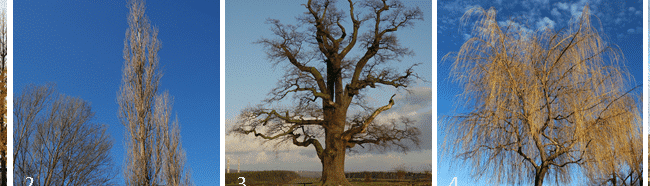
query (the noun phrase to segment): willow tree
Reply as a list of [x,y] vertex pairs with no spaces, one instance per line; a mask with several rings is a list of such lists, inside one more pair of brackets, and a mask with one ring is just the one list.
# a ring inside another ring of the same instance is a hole
[[546,180],[564,184],[570,182],[576,170],[588,174],[597,172],[611,164],[613,152],[624,153],[630,151],[620,149],[641,149],[640,142],[630,140],[629,136],[639,135],[641,127],[639,108],[640,100],[631,82],[631,77],[623,65],[624,60],[618,48],[606,42],[592,25],[589,9],[585,6],[581,15],[570,20],[567,27],[559,30],[548,29],[533,31],[528,31],[512,21],[505,25],[498,25],[495,9],[485,10],[479,7],[468,10],[460,20],[466,24],[475,15],[479,15],[472,28],[472,37],[463,44],[459,51],[447,54],[442,60],[453,62],[450,76],[465,89],[458,97],[465,102],[461,112],[445,119],[446,135],[444,145],[446,152],[471,165],[473,177],[486,177],[493,184],[504,183],[512,184],[533,183],[540,186]]
[[181,143],[178,121],[170,122],[172,101],[167,92],[159,93],[158,87],[162,74],[159,64],[159,58],[157,54],[160,49],[161,44],[157,37],[158,30],[151,26],[145,12],[145,0],[130,0],[127,5],[129,9],[128,21],[129,27],[126,31],[126,37],[124,43],[124,60],[122,82],[117,101],[119,105],[119,114],[121,122],[125,127],[127,150],[126,164],[124,174],[126,185],[150,186],[161,185],[191,185],[189,173],[184,164],[186,159]]
[[[412,69],[415,65],[411,66],[402,72],[390,67],[390,63],[412,54],[411,50],[400,45],[395,32],[403,28],[412,26],[415,20],[423,20],[422,13],[417,7],[411,8],[406,7],[398,1],[374,0],[357,2],[347,1],[347,10],[336,8],[337,2],[330,0],[310,0],[303,4],[307,12],[301,17],[297,17],[299,25],[286,25],[277,20],[269,19],[275,38],[262,38],[257,43],[265,47],[269,59],[275,64],[286,64],[285,76],[270,93],[264,104],[243,110],[237,123],[230,132],[245,134],[253,134],[266,140],[290,143],[297,146],[308,147],[312,145],[322,164],[322,181],[324,185],[349,185],[344,174],[346,150],[357,145],[367,145],[371,148],[395,148],[406,151],[414,144],[418,146],[420,130],[412,126],[413,121],[407,118],[382,121],[375,120],[381,113],[391,108],[395,103],[393,99],[386,100],[387,104],[377,108],[370,108],[363,98],[366,89],[382,86],[405,88],[417,78]],[[289,103],[283,100],[293,100],[291,106],[285,108],[273,107],[273,103]],[[370,12],[360,13],[359,9],[366,9]],[[363,29],[364,25],[370,29]],[[358,112],[352,112],[355,108]]]
[[638,145],[639,142],[642,142],[641,135],[631,134],[628,139],[630,142],[621,146],[614,151],[611,151],[606,164],[601,164],[600,167],[596,167],[587,172],[587,176],[589,179],[589,184],[594,186],[599,185],[614,185],[612,186],[621,185],[642,185],[643,181],[642,174],[642,169],[643,161],[642,157],[643,151],[642,146]]

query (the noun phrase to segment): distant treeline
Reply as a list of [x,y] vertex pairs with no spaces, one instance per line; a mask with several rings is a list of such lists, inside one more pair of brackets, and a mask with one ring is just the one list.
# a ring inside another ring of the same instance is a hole
[[[367,174],[372,179],[400,179],[400,173],[396,172],[353,172],[349,173],[345,173],[346,178],[353,179],[365,179]],[[404,177],[401,179],[410,179],[414,180],[419,179],[431,179],[431,174],[424,173],[406,172],[405,171]]]
[[258,183],[262,182],[267,183],[286,183],[292,180],[300,177],[296,172],[292,171],[257,171],[253,172],[230,173],[226,173],[226,184],[235,184],[243,182],[239,177],[245,177],[247,183]]

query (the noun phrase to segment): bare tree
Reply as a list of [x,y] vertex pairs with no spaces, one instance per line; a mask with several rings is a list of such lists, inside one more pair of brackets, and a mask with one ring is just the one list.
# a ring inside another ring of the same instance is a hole
[[158,32],[156,28],[152,28],[145,13],[145,2],[141,0],[132,0],[128,2],[129,14],[128,19],[129,27],[126,32],[124,47],[124,64],[122,82],[117,101],[120,107],[119,114],[122,123],[126,128],[127,153],[125,175],[126,185],[150,186],[159,185],[191,185],[189,171],[185,169],[185,154],[181,144],[178,122],[173,122],[171,130],[169,120],[171,109],[171,102],[167,93],[158,94],[158,87],[162,74],[159,68],[159,59],[157,54],[161,46],[157,36]]
[[[2,176],[0,185],[7,186],[7,101],[7,70],[6,66],[7,46],[7,35],[6,14],[6,10],[2,10],[0,17],[0,104],[1,108],[0,109],[0,150],[0,168]],[[0,2],[6,4],[6,2]]]
[[[423,20],[422,13],[417,7],[411,8],[406,7],[398,1],[374,0],[355,2],[348,0],[349,9],[345,11],[336,7],[337,2],[333,0],[310,0],[304,5],[307,11],[304,16],[298,18],[299,25],[286,25],[277,20],[269,19],[275,38],[264,38],[256,42],[265,46],[268,57],[275,65],[282,63],[286,65],[286,75],[270,93],[264,104],[242,110],[237,123],[229,133],[247,134],[251,133],[268,141],[274,141],[279,144],[286,143],[304,147],[313,146],[323,166],[321,181],[326,185],[350,185],[344,174],[345,157],[346,151],[357,145],[384,150],[388,148],[396,148],[405,152],[413,145],[419,146],[419,130],[412,126],[413,120],[402,118],[397,120],[379,121],[375,120],[381,113],[392,108],[395,103],[391,97],[387,104],[378,108],[371,108],[364,98],[364,90],[381,86],[388,86],[402,89],[408,86],[417,76],[411,69],[417,65],[410,66],[403,73],[389,66],[390,62],[399,61],[402,57],[412,55],[412,51],[400,45],[394,32],[402,28],[412,26],[415,20]],[[294,105],[288,108],[266,108],[289,98],[291,94]],[[369,23],[369,30],[362,29],[363,23]],[[360,8],[370,10],[366,13],[359,13]],[[356,45],[360,45],[360,50],[352,50]],[[362,56],[352,56],[356,52]],[[320,143],[323,137],[325,144]]]
[[155,97],[154,117],[155,123],[162,124],[157,128],[158,132],[157,133],[162,135],[163,157],[166,161],[163,165],[163,173],[167,181],[167,185],[192,185],[189,171],[186,171],[184,166],[186,159],[185,153],[182,147],[180,132],[180,127],[177,119],[172,122],[172,129],[169,128],[169,120],[171,113],[172,103],[166,90],[164,93]]
[[109,155],[112,141],[106,130],[108,126],[90,122],[94,115],[89,104],[81,99],[57,94],[52,85],[42,86],[29,85],[14,102],[15,109],[14,140],[15,147],[14,156],[14,185],[26,185],[24,179],[28,176],[34,178],[35,185],[112,185],[111,180],[114,176],[113,166]]
[[54,90],[52,89],[53,85],[35,87],[37,86],[30,85],[25,88],[20,97],[15,97],[14,102],[14,155],[14,184],[19,185],[16,179],[20,179],[34,175],[35,171],[32,167],[33,162],[32,160],[33,154],[30,149],[31,145],[33,131],[36,129],[37,122],[41,122],[42,117],[37,117],[45,108],[52,100]]
[[480,15],[472,30],[473,37],[463,44],[459,52],[447,54],[443,60],[453,60],[451,76],[465,89],[460,98],[465,101],[465,113],[446,118],[445,152],[454,154],[465,162],[470,162],[474,177],[488,177],[490,183],[496,184],[505,182],[511,184],[533,183],[540,186],[547,178],[557,184],[571,182],[572,171],[579,170],[588,173],[598,172],[612,163],[612,154],[622,155],[632,149],[642,149],[637,141],[630,140],[629,136],[640,136],[641,120],[638,107],[640,100],[634,92],[639,86],[632,88],[629,73],[620,63],[624,60],[617,48],[605,42],[591,23],[589,9],[585,5],[582,15],[569,21],[569,27],[556,31],[549,29],[528,32],[514,24],[503,26],[497,25],[495,9],[485,10],[479,7],[468,10],[462,19],[466,23],[472,15]]

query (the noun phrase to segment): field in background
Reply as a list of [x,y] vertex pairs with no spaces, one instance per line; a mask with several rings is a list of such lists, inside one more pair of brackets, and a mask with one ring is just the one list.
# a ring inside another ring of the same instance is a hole
[[[239,173],[231,173],[237,171],[232,171],[230,173],[226,173],[226,186],[233,186],[240,185],[242,179],[237,179],[240,177],[246,177],[245,185],[250,186],[254,186],[271,185],[286,186],[303,185],[303,183],[311,183],[305,185],[320,185],[319,183],[320,172],[310,171],[300,171],[300,173],[293,171],[242,171]],[[349,182],[355,185],[365,186],[386,185],[403,185],[426,186],[432,185],[432,177],[431,173],[401,172],[356,172],[346,173]]]

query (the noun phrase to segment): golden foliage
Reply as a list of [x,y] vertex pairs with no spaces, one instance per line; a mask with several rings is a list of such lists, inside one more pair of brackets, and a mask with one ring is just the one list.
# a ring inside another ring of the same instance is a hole
[[473,37],[464,43],[458,52],[447,54],[442,60],[453,61],[451,76],[465,89],[460,98],[465,101],[465,113],[446,118],[445,151],[471,164],[474,176],[487,177],[490,183],[503,183],[517,184],[533,182],[540,185],[546,179],[559,183],[571,182],[571,172],[576,168],[590,174],[611,173],[613,160],[611,156],[613,152],[623,153],[620,148],[636,147],[640,142],[630,140],[630,136],[640,136],[641,120],[639,113],[640,102],[629,82],[631,78],[623,66],[624,59],[617,48],[607,43],[592,25],[588,7],[584,7],[582,16],[569,20],[569,27],[557,31],[549,29],[528,32],[512,22],[504,26],[498,26],[495,9],[485,10],[479,7],[468,10],[461,20],[467,23],[474,14],[479,16],[472,30]]

